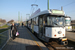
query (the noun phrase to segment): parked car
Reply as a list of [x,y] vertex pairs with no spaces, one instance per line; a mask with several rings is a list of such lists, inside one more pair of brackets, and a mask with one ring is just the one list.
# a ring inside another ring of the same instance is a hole
[[13,24],[7,23],[8,26],[11,26]]
[[20,24],[19,23],[15,23],[15,26],[18,27],[19,27]]

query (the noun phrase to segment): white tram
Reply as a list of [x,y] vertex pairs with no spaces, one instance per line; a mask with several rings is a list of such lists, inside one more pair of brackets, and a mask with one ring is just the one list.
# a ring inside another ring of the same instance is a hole
[[36,32],[37,37],[47,42],[48,42],[52,39],[58,39],[61,43],[66,44],[67,44],[67,38],[65,36],[65,18],[64,14],[65,16],[64,11],[59,10],[55,10],[51,9],[53,10],[46,10],[33,15],[34,16],[31,16],[29,20],[27,22],[27,27],[31,29],[33,31],[31,32]]
[[65,16],[65,27],[66,31],[72,31],[71,20],[72,19],[68,16]]

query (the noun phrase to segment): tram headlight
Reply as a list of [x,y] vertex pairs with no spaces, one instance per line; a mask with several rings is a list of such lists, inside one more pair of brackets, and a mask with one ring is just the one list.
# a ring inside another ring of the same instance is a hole
[[55,34],[54,36],[56,36]]
[[64,37],[64,34],[63,35]]
[[59,31],[58,30],[58,34],[61,34],[63,32]]

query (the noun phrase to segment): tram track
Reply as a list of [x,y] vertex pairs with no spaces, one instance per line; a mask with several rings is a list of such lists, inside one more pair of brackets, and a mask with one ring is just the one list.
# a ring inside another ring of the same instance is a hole
[[47,46],[46,47],[50,50],[75,50],[75,48],[71,45],[69,44],[65,46],[58,43],[60,42],[57,41],[53,41],[46,43],[47,42],[42,42],[45,43],[43,44]]
[[[45,42],[41,40],[37,37],[35,33],[34,34],[45,46],[50,50],[75,50],[75,46],[74,42],[73,42],[69,40],[68,41],[68,45],[64,46],[64,45],[59,44],[58,40],[53,40],[49,42]],[[27,29],[31,32],[31,31],[28,27]]]

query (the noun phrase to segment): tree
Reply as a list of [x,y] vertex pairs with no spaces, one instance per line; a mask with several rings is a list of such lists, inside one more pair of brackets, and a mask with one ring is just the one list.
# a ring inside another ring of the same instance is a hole
[[11,20],[6,23],[11,23],[15,21],[13,20]]
[[0,19],[1,24],[2,23],[6,23],[6,20],[2,19]]

